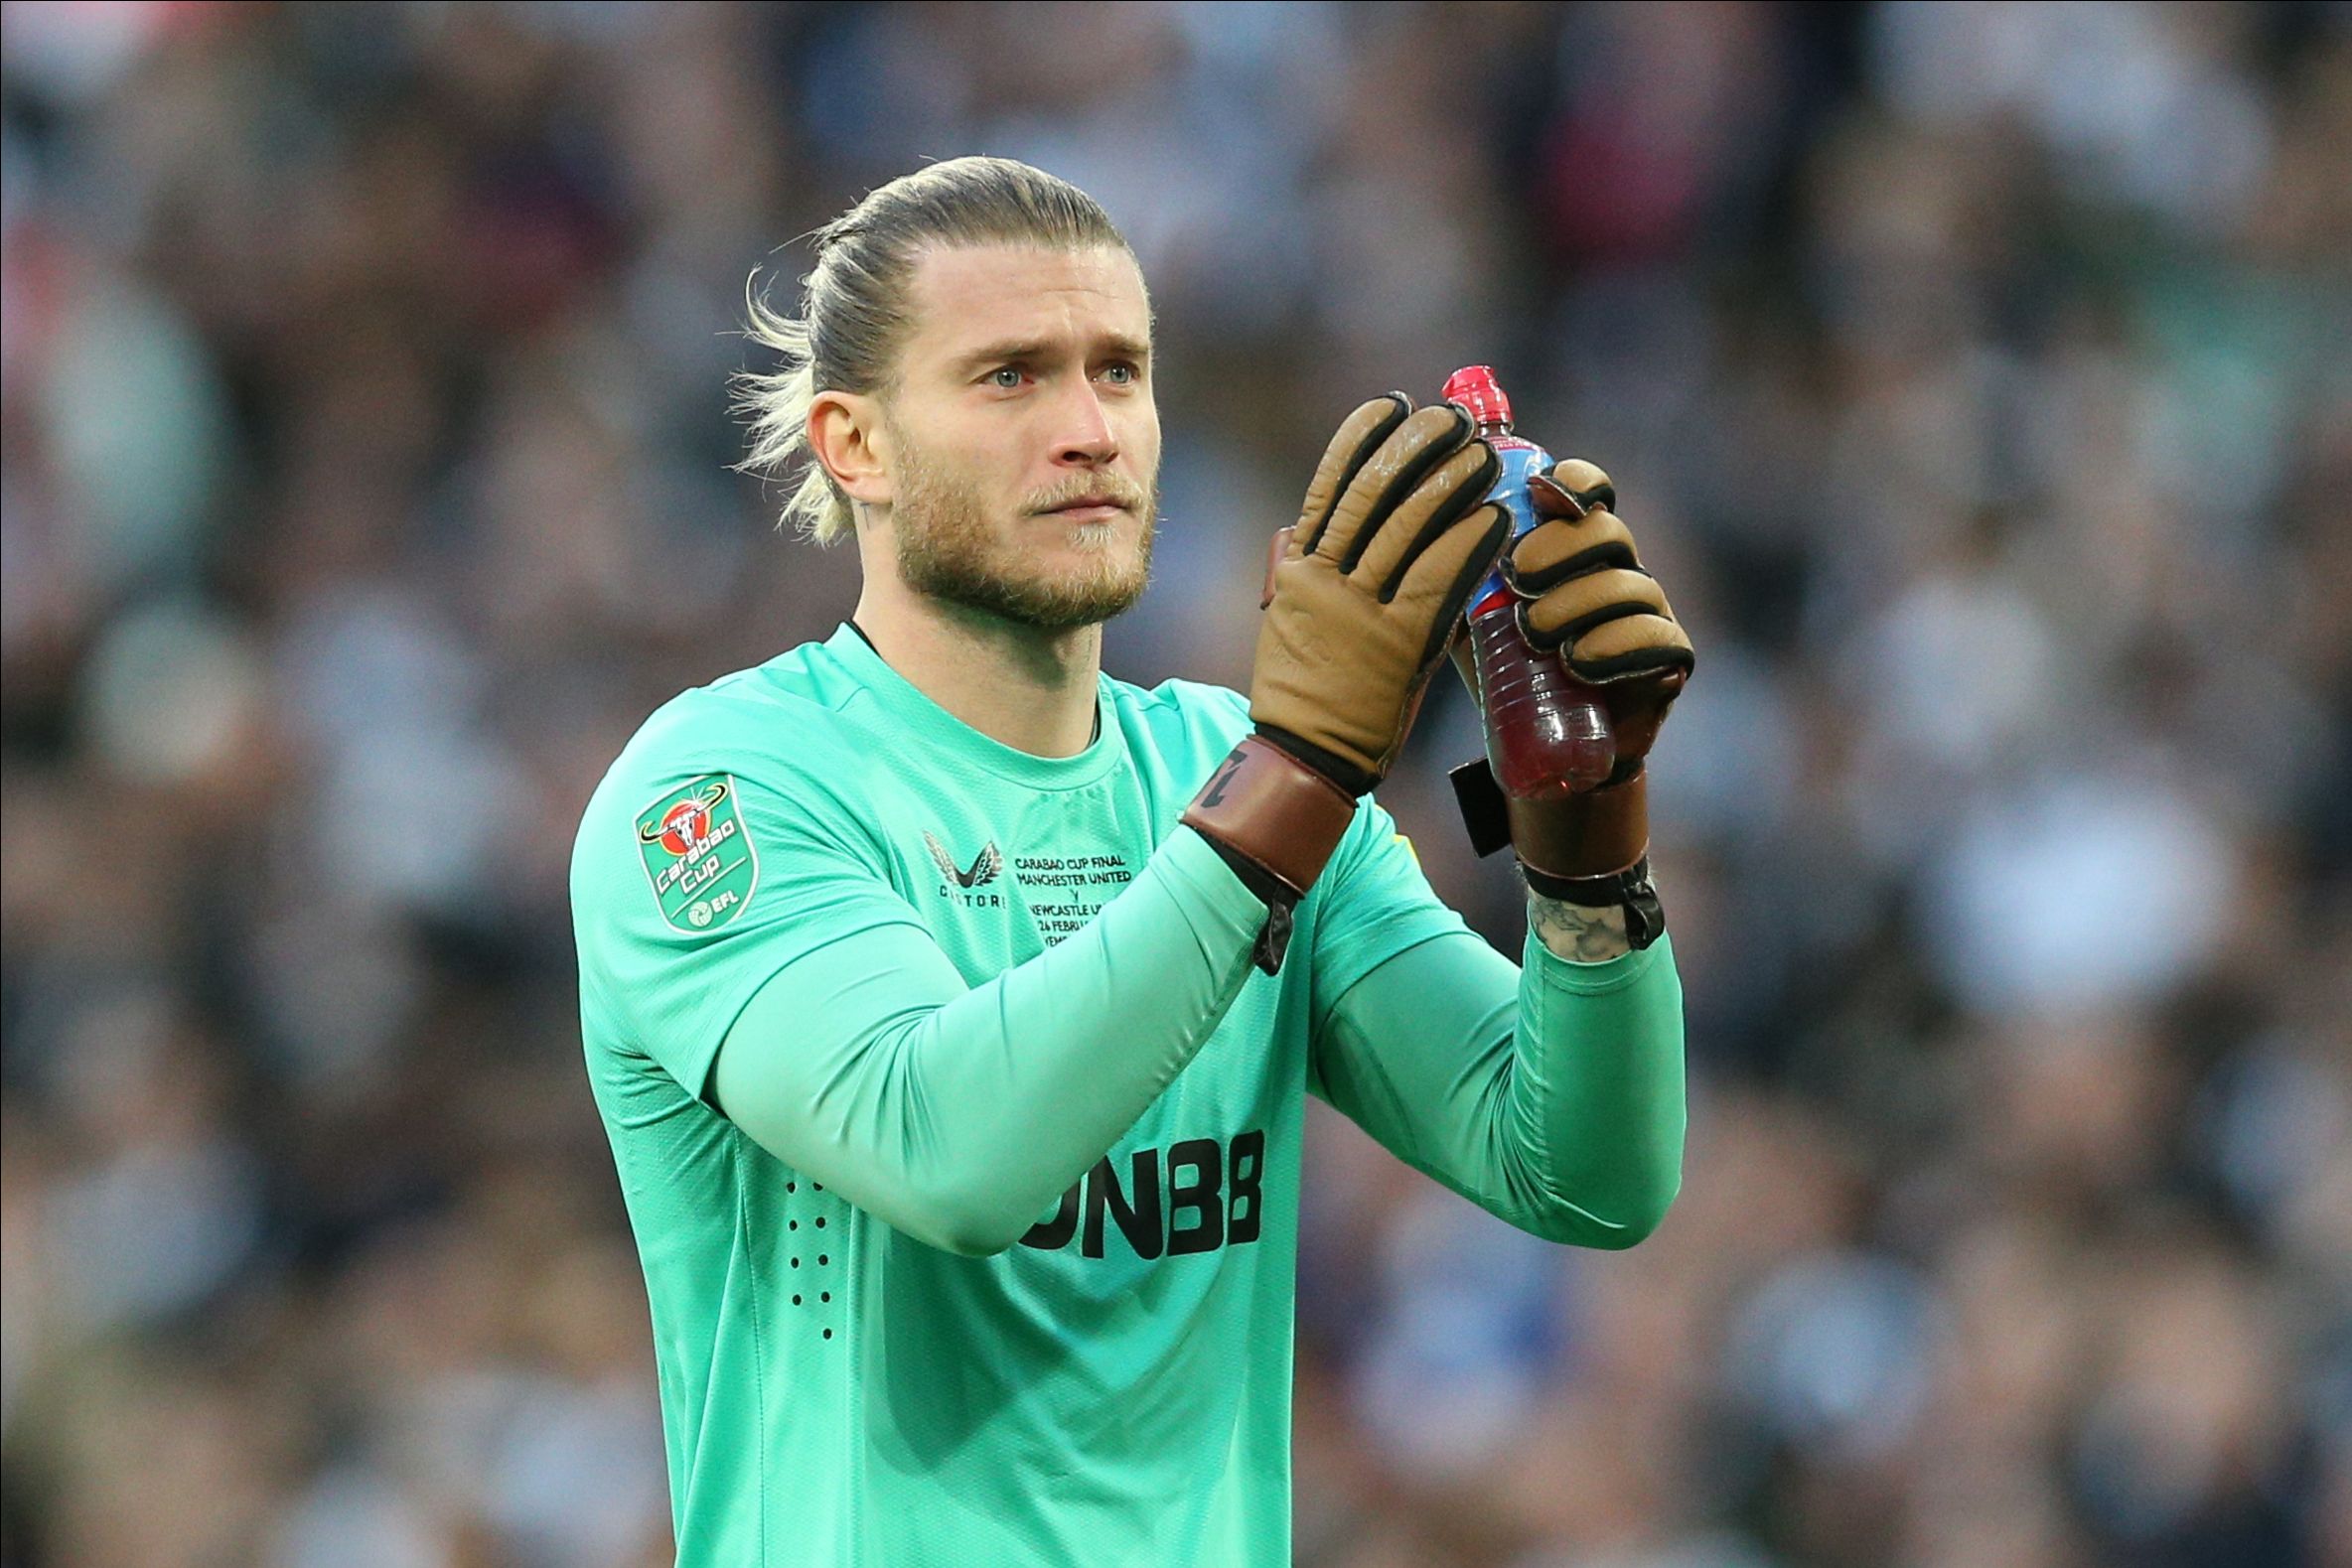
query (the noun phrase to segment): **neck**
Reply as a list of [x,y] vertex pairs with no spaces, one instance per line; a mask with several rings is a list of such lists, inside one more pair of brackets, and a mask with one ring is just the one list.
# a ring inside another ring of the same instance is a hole
[[1098,624],[1059,632],[1018,625],[909,591],[891,574],[868,573],[855,614],[856,623],[886,663],[956,719],[1003,745],[1042,758],[1076,756],[1093,742],[1097,721],[1102,630]]

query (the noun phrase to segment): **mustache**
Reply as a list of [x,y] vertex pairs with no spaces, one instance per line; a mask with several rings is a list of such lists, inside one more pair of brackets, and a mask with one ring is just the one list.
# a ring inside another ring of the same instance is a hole
[[1106,475],[1078,476],[1026,499],[1025,507],[1032,513],[1044,513],[1089,498],[1102,498],[1140,516],[1144,515],[1153,500],[1151,491],[1122,478]]

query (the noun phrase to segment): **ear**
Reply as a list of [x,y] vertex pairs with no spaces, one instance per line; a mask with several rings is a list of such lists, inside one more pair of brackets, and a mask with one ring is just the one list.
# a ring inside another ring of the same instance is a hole
[[816,393],[808,412],[808,441],[812,455],[852,500],[869,504],[888,505],[894,498],[888,467],[888,439],[883,427],[880,400],[873,395],[826,390]]

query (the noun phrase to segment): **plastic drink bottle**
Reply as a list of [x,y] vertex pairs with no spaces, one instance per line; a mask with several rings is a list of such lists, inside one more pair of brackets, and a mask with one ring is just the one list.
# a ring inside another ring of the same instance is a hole
[[[1487,755],[1496,783],[1507,796],[1523,800],[1559,799],[1602,784],[1615,766],[1615,739],[1608,713],[1595,688],[1570,676],[1560,655],[1532,648],[1520,633],[1516,612],[1520,601],[1503,579],[1499,565],[1473,595],[1466,618],[1485,714]],[[1540,447],[1514,434],[1510,405],[1489,365],[1458,368],[1445,382],[1441,397],[1466,409],[1501,462],[1502,472],[1488,498],[1507,507],[1513,542],[1539,522],[1528,490],[1530,477],[1549,471],[1553,458]]]

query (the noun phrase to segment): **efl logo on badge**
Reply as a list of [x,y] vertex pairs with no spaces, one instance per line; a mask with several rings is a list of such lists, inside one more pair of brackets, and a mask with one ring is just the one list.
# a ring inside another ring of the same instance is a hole
[[637,816],[636,831],[645,868],[663,919],[676,930],[698,933],[724,927],[742,914],[752,895],[758,876],[757,856],[738,812],[735,785],[731,776],[704,776],[664,794]]

